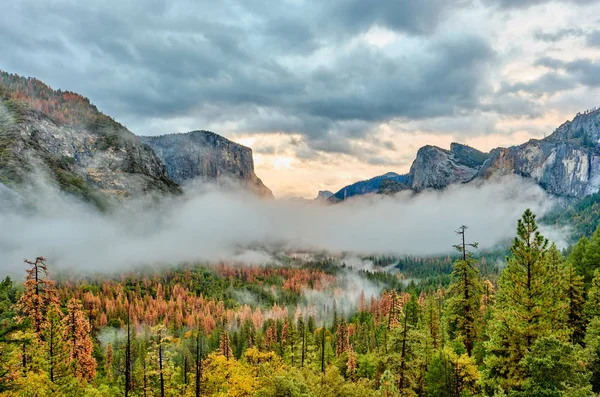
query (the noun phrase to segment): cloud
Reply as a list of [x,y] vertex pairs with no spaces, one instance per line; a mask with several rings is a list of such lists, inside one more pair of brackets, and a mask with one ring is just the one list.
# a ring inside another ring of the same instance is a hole
[[538,60],[537,64],[555,70],[562,70],[568,74],[573,80],[582,85],[590,87],[600,87],[600,61],[592,59],[583,58],[570,61],[563,61],[555,58],[545,57]]
[[365,197],[330,206],[309,202],[261,200],[247,195],[210,190],[188,191],[183,197],[161,202],[131,202],[111,213],[101,213],[45,187],[35,193],[40,202],[27,205],[22,211],[0,211],[0,273],[18,274],[23,257],[45,256],[53,266],[82,271],[111,271],[127,267],[225,260],[259,262],[269,260],[265,253],[281,251],[328,251],[332,253],[430,255],[450,252],[456,238],[454,230],[462,224],[469,225],[470,239],[479,241],[482,248],[490,248],[509,239],[515,234],[516,220],[528,206],[540,216],[552,205],[552,201],[539,186],[514,176],[495,182],[452,186],[444,191],[425,192],[418,195],[377,196]]
[[566,38],[575,37],[579,37],[584,35],[584,31],[579,28],[565,28],[550,32],[539,31],[534,34],[534,37],[539,40],[547,42],[552,42],[552,43],[560,41]]
[[595,30],[597,31],[590,32],[586,37],[586,44],[591,47],[600,47],[600,30]]
[[[88,2],[23,0],[8,2],[0,14],[0,51],[11,56],[0,59],[0,69],[39,78],[56,88],[73,90],[91,98],[99,108],[142,136],[207,128],[233,139],[238,135],[285,134],[302,135],[302,146],[297,151],[295,159],[324,159],[323,154],[355,157],[366,167],[388,163],[390,156],[383,151],[364,156],[357,140],[368,141],[380,126],[425,126],[423,130],[442,136],[452,125],[456,139],[489,133],[497,125],[487,122],[485,131],[477,131],[481,119],[496,120],[542,118],[556,110],[557,97],[583,83],[581,78],[557,70],[531,82],[538,54],[556,55],[551,51],[559,40],[590,32],[595,24],[593,2],[584,0],[481,0],[379,0],[372,2],[357,0],[304,1],[231,0],[219,2],[183,0],[92,0]],[[568,59],[580,58],[584,39],[564,50]],[[253,147],[257,154],[278,155],[278,147],[268,144],[264,149]],[[585,37],[589,46],[597,41],[592,32]],[[552,19],[555,32],[547,24],[547,14],[557,15]]]
[[[94,1],[84,4],[63,0],[48,3],[35,0],[25,0],[4,6],[0,31],[0,50],[12,56],[0,62],[2,68],[40,78],[55,87],[77,91],[91,98],[103,111],[130,126],[138,135],[171,132],[137,130],[135,123],[145,119],[171,119],[193,115],[200,128],[229,125],[231,132],[296,132],[308,137],[308,144],[321,151],[342,150],[339,145],[323,144],[334,137],[341,140],[367,134],[374,123],[396,118],[419,118],[454,114],[457,109],[477,107],[480,94],[487,89],[485,82],[486,69],[495,56],[486,39],[467,33],[442,34],[436,29],[454,13],[470,4],[463,0],[439,0],[409,1],[381,0],[371,4],[359,0],[322,2],[318,1],[272,3],[265,1],[194,2],[190,1]],[[392,53],[368,43],[364,35],[373,27],[388,30],[399,47]]]
[[575,88],[578,83],[572,77],[555,72],[549,72],[551,73],[546,73],[534,80],[527,82],[521,82],[510,84],[504,84],[499,92],[500,94],[509,93],[517,93],[522,92],[538,96],[547,95],[551,95]]

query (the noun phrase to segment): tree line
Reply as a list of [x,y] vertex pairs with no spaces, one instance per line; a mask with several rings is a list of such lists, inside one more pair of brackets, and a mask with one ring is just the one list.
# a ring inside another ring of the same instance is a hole
[[[17,286],[8,278],[0,286],[0,391],[8,396],[64,395],[69,396],[514,396],[594,396],[600,391],[600,229],[563,253],[540,233],[534,214],[527,210],[518,222],[515,239],[501,271],[486,272],[466,226],[457,229],[457,257],[445,284],[432,266],[430,278],[441,281],[436,285],[426,279],[407,285],[395,274],[360,271],[361,277],[387,284],[378,295],[359,293],[350,312],[335,287],[321,307],[306,307],[304,291],[323,291],[340,278],[339,271],[326,266],[307,269],[216,266],[213,270],[200,269],[168,270],[152,277],[126,277],[116,281],[75,282],[50,280],[45,258],[28,261],[25,284]],[[254,302],[240,303],[239,290],[253,291]]]

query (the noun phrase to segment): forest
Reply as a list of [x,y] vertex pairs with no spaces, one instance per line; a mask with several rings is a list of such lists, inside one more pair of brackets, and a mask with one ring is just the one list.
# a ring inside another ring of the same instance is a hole
[[463,225],[457,232],[456,255],[436,258],[364,257],[373,266],[360,268],[329,258],[320,258],[299,266],[292,263],[264,266],[190,264],[158,269],[134,269],[119,275],[53,276],[53,267],[42,255],[25,261],[24,280],[4,279],[0,285],[0,394],[4,396],[482,396],[593,396],[600,392],[600,228],[563,252],[541,234],[534,214],[527,209],[519,221],[508,256],[478,253],[476,240]]

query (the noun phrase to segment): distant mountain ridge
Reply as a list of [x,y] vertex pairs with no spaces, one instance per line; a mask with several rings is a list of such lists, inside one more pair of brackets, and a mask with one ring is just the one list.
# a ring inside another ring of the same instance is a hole
[[356,182],[343,188],[328,198],[328,201],[333,202],[339,202],[355,196],[371,193],[377,193],[383,181],[392,181],[404,184],[408,184],[410,180],[410,174],[401,175],[393,172],[389,172],[383,175],[377,176],[368,180]]
[[392,194],[404,190],[410,190],[419,191],[432,188],[439,189],[455,183],[464,183],[473,179],[489,155],[463,144],[452,143],[449,150],[429,145],[420,148],[408,174],[399,174],[392,172],[365,181],[361,181],[343,188],[334,194],[328,201],[333,202],[338,202],[354,196],[371,193],[384,194]]
[[506,148],[497,148],[485,153],[466,145],[453,142],[449,150],[429,145],[420,148],[408,174],[400,175],[392,172],[347,186],[341,189],[330,198],[330,202],[337,202],[357,195],[370,193],[389,194],[404,190],[420,191],[427,189],[442,189],[452,184],[467,183],[473,180],[492,179],[505,175],[516,174],[533,180],[548,192],[554,195],[569,198],[579,198],[600,192],[600,110],[594,109],[576,115],[573,119],[562,124],[550,135],[543,139],[533,139],[523,144]]

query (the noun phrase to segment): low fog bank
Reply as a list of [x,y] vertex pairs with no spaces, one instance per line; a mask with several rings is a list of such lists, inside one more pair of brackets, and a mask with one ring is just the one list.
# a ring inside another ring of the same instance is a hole
[[[189,189],[182,197],[164,200],[160,203],[130,202],[108,214],[103,214],[83,203],[59,193],[55,189],[42,186],[35,191],[36,202],[21,209],[10,208],[0,212],[0,274],[22,274],[22,258],[44,255],[54,268],[99,271],[112,271],[134,266],[222,260],[261,264],[270,262],[269,250],[348,252],[359,254],[393,254],[423,256],[447,253],[457,241],[455,230],[461,225],[468,225],[468,240],[480,242],[480,248],[490,248],[513,237],[516,231],[516,221],[527,207],[540,216],[551,208],[553,200],[536,184],[515,176],[510,177],[480,185],[470,184],[452,186],[443,191],[429,191],[414,195],[404,192],[394,196],[379,195],[359,198],[335,205],[286,201],[263,200],[241,192],[225,192],[214,189]],[[550,230],[546,237],[561,240],[561,232]]]

